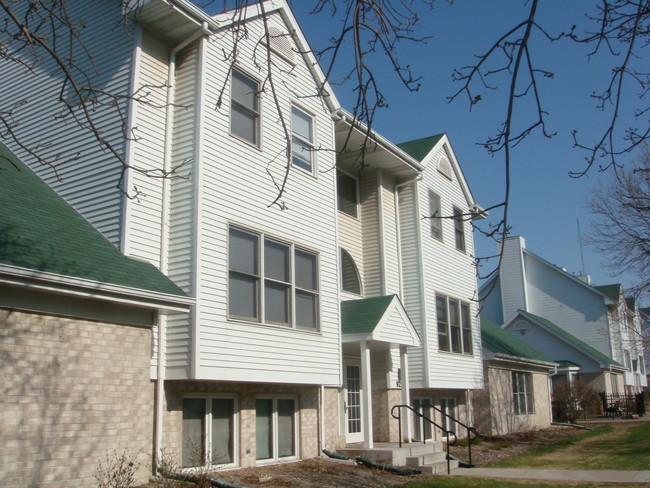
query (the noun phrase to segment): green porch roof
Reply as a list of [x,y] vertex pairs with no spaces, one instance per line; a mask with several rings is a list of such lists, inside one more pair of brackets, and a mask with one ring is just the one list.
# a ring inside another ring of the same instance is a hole
[[599,351],[548,320],[533,314],[519,310],[519,313],[530,320],[535,321],[562,338],[569,343],[601,362],[612,366],[623,367],[620,364],[608,356]]
[[180,288],[151,264],[126,257],[8,149],[4,144],[0,141],[0,264],[8,265],[70,277],[173,295],[187,296]]
[[445,134],[439,134],[398,144],[397,145],[398,147],[418,161],[422,161],[431,150],[440,140]]
[[349,334],[372,333],[394,299],[395,295],[382,296],[341,302],[341,329],[343,334]]
[[494,353],[498,353],[534,360],[548,362],[554,362],[547,357],[516,337],[512,334],[504,330],[487,318],[481,316],[480,320],[481,328],[481,337],[483,346]]

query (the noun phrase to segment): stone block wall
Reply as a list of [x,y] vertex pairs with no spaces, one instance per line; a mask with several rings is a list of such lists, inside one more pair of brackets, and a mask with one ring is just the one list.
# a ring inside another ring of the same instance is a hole
[[5,309],[0,310],[0,484],[3,488],[18,487],[96,487],[97,483],[93,476],[100,462],[123,453],[125,449],[137,457],[142,466],[138,474],[138,482],[146,481],[150,471],[149,455],[153,440],[153,386],[149,379],[151,336],[151,329],[101,322],[87,321]]

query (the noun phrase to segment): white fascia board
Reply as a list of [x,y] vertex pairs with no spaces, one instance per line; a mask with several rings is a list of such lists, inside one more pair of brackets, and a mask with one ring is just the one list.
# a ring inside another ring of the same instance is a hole
[[362,334],[341,334],[341,339],[342,343],[349,343],[360,342],[364,341],[369,342],[373,341],[372,334],[360,333]]
[[[381,147],[388,152],[400,159],[407,165],[411,167],[416,171],[421,173],[424,169],[420,162],[402,150],[393,143],[372,129],[369,135],[371,141]],[[338,108],[336,111],[337,114],[345,124],[364,134],[368,134],[368,129],[366,125],[354,117],[354,115],[342,108]]]
[[553,370],[559,366],[559,363],[551,361],[546,361],[538,360],[517,356],[510,355],[502,353],[497,353],[494,355],[494,359],[501,360],[524,365],[536,366],[545,369],[553,369]]
[[125,304],[166,311],[175,311],[186,312],[195,302],[194,298],[163,293],[83,279],[12,266],[0,263],[0,283],[42,291]]

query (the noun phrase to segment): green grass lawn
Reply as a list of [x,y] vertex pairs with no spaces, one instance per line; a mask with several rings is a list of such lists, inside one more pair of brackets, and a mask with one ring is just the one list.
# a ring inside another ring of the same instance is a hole
[[394,488],[500,488],[613,488],[644,488],[650,486],[648,483],[617,483],[613,485],[609,483],[560,482],[556,480],[545,482],[519,480],[489,479],[451,476],[445,477],[436,476],[425,481],[408,483]]
[[[641,424],[616,424],[603,426],[579,436],[533,450],[518,456],[493,464],[487,467],[520,468],[578,469],[650,470],[650,422]],[[555,481],[542,482],[531,480],[501,480],[468,477],[440,476],[421,481],[406,483],[396,488],[579,488],[612,488],[612,483],[559,482]],[[650,487],[650,483],[615,483],[615,488],[633,488]]]
[[650,422],[641,424],[616,424],[600,427],[589,433],[551,445],[529,451],[521,455],[495,463],[489,467],[526,468],[573,469],[618,470],[650,470]]

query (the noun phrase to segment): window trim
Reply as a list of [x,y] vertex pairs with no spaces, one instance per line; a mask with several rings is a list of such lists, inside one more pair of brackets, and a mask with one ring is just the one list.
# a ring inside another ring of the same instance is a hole
[[463,211],[458,207],[454,205],[452,208],[453,212],[455,242],[455,246],[457,250],[466,254],[467,244],[465,228],[465,221],[462,216],[463,216]]
[[[182,403],[187,399],[204,400],[205,410],[202,428],[202,455],[205,457],[203,465],[181,467],[185,471],[190,471],[207,467],[215,468],[228,467],[235,467],[239,466],[239,404],[237,396],[233,395],[225,395],[217,394],[213,395],[189,394],[182,397]],[[212,442],[212,400],[233,400],[232,430],[231,434],[232,440],[232,455],[233,461],[230,463],[217,463],[213,464],[212,453],[213,449]],[[185,447],[183,444],[184,440],[183,430],[183,426],[181,421],[181,461]],[[185,412],[181,407],[181,413]]]
[[[255,397],[255,419],[257,419],[257,400],[272,400],[272,456],[268,458],[257,459],[257,448],[256,451],[256,465],[262,465],[276,463],[282,461],[289,461],[298,459],[300,451],[300,427],[299,423],[300,411],[300,407],[298,397],[290,395],[261,395]],[[293,430],[294,436],[293,440],[294,454],[290,456],[278,456],[278,400],[292,400],[294,404],[293,419]],[[258,433],[256,424],[255,433],[255,442],[257,446],[257,437]]]
[[[473,326],[471,312],[471,307],[469,303],[443,294],[436,294],[436,315],[438,346],[438,351],[440,352],[470,356],[474,356],[474,347]],[[445,320],[441,322],[438,312],[438,302],[444,300],[445,308]],[[452,302],[458,305],[456,311],[458,319],[458,324],[452,323],[451,304]],[[452,327],[457,329],[457,341],[461,350],[454,351],[454,331]],[[447,348],[441,348],[441,336],[446,337]],[[466,338],[469,338],[469,347],[466,343]]]
[[[315,125],[316,120],[315,115],[292,103],[291,108],[291,163],[293,167],[312,175],[316,174],[316,141],[315,143],[316,135]],[[311,135],[310,133],[311,140],[308,141],[294,131],[294,124],[293,122],[294,110],[310,118],[310,127]],[[309,149],[309,160],[310,168],[307,169],[299,165],[294,164],[294,138]]]
[[[337,211],[353,219],[360,220],[360,183],[358,178],[352,175],[347,172],[337,169]],[[341,209],[340,200],[340,194],[339,192],[340,186],[338,183],[339,176],[343,176],[354,180],[355,186],[355,214],[353,215]]]
[[[531,415],[535,415],[535,405],[533,381],[532,373],[523,371],[512,371],[511,377],[512,381],[513,403],[514,415],[518,416]],[[519,377],[523,378],[522,384],[524,389],[523,391],[519,391]],[[522,411],[522,397],[523,399],[523,411]]]
[[[229,224],[227,236],[228,263],[227,304],[227,315],[229,320],[245,322],[312,332],[321,332],[321,275],[320,254],[303,246],[292,243],[261,231],[254,230],[235,224]],[[231,236],[232,230],[257,237],[257,274],[249,274],[231,267]],[[251,276],[256,282],[254,297],[255,301],[254,306],[256,313],[255,317],[233,314],[231,310],[231,287],[230,280],[233,275]],[[266,320],[266,283],[278,283],[289,288],[289,294],[287,307],[289,318],[287,323]],[[289,249],[288,264],[288,281],[283,281],[266,275],[265,262],[266,250],[265,246],[267,242],[275,243],[285,246]],[[299,252],[313,257],[314,267],[314,278],[316,289],[311,289],[300,286],[297,282],[296,271],[296,256]],[[301,295],[313,295],[314,305],[314,328],[298,324],[297,301],[296,296]]]
[[[256,148],[261,148],[261,129],[262,107],[260,81],[255,77],[250,75],[245,71],[237,67],[231,69],[230,82],[230,109],[229,134],[246,143],[251,145]],[[245,78],[256,84],[257,90],[254,95],[257,103],[257,111],[253,110],[237,101],[234,96],[233,83],[235,73],[244,78]],[[254,135],[254,140],[252,141],[237,133],[233,129],[233,106],[253,116],[255,122]]]

